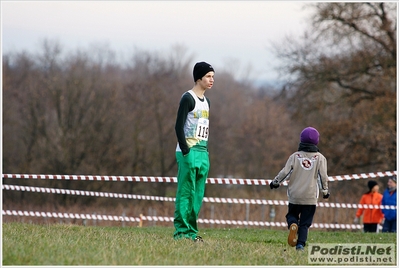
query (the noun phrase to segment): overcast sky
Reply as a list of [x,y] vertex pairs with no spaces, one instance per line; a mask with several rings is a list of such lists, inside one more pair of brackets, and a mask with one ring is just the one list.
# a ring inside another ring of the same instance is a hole
[[138,49],[147,51],[168,52],[174,45],[181,45],[187,49],[187,55],[193,55],[193,64],[198,61],[206,61],[214,66],[216,73],[218,69],[236,70],[243,75],[250,65],[253,72],[250,78],[257,80],[273,80],[278,76],[273,70],[275,60],[269,50],[271,40],[280,41],[287,35],[301,36],[307,26],[310,11],[302,9],[304,2],[258,1],[1,1],[2,39],[2,53],[23,50],[36,51],[43,39],[56,40],[67,50],[78,48],[86,49],[95,44],[104,44],[119,54],[125,55]]

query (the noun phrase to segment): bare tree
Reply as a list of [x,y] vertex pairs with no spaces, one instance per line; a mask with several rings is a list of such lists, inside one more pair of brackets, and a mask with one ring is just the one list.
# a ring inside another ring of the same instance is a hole
[[312,28],[299,40],[284,41],[284,45],[275,46],[275,52],[283,62],[281,70],[291,77],[281,95],[290,106],[293,116],[304,125],[312,124],[321,130],[324,152],[331,160],[330,171],[336,173],[359,172],[396,169],[396,46],[396,3],[318,3],[309,5],[315,12],[312,21]]

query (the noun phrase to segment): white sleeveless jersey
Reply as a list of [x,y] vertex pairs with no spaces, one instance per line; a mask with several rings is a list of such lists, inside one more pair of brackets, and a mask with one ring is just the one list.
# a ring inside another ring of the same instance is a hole
[[[200,147],[207,148],[207,144],[209,132],[209,105],[204,95],[204,101],[201,101],[192,90],[187,91],[191,94],[195,102],[195,106],[193,110],[188,113],[186,121],[184,127],[184,131],[187,144],[189,148],[197,145]],[[179,144],[177,144],[176,151],[181,151]]]

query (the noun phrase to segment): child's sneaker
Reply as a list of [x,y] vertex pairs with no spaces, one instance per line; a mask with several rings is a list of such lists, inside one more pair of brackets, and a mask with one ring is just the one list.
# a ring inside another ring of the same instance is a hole
[[298,225],[296,223],[292,223],[289,228],[288,243],[289,245],[293,247],[297,245],[297,237]]
[[296,250],[299,251],[304,251],[304,246],[300,244],[297,244],[296,246]]

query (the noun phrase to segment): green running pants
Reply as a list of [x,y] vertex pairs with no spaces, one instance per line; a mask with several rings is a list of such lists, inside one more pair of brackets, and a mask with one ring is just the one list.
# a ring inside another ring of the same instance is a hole
[[177,188],[175,204],[174,223],[175,230],[174,235],[175,240],[183,238],[195,239],[198,232],[197,222],[203,199],[205,192],[205,186],[210,166],[209,157],[209,153],[206,151],[199,151],[192,148],[187,155],[183,156],[182,152],[176,152],[176,156],[178,168],[177,181]]

